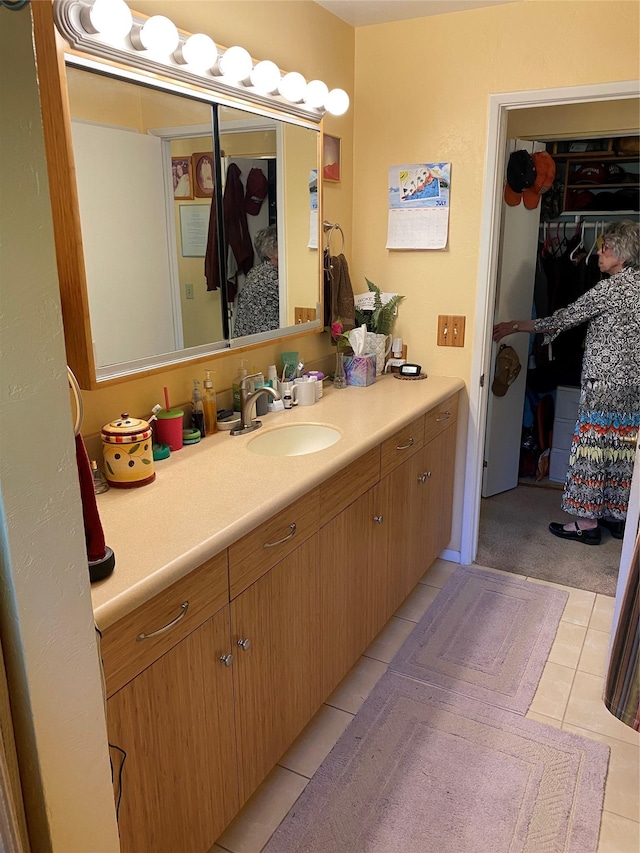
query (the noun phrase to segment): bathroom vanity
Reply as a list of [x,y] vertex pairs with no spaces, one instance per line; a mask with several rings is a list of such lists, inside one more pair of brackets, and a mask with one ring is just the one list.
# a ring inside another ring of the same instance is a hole
[[[156,482],[147,487],[99,495],[99,508],[108,545],[116,552],[116,572],[92,588],[95,619],[102,632],[101,650],[107,690],[108,728],[117,800],[122,851],[204,851],[212,844],[450,541],[458,398],[462,380],[439,377],[413,383],[385,375],[368,388],[329,389],[314,409],[298,409],[266,416],[261,430],[247,436],[215,435],[159,464]],[[251,452],[250,441],[264,431],[309,422],[332,425],[342,436],[331,448],[300,456],[268,457]]]

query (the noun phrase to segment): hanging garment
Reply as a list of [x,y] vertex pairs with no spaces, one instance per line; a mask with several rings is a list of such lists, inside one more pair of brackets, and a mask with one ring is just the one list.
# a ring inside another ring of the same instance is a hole
[[339,320],[342,324],[344,330],[353,329],[355,322],[355,307],[353,291],[346,257],[342,254],[331,257],[327,248],[324,257],[324,325],[328,327]]
[[246,275],[253,266],[254,254],[253,246],[249,232],[245,207],[245,191],[240,177],[241,171],[236,163],[230,163],[227,172],[227,180],[223,200],[223,219],[225,239],[229,251],[227,255],[228,262],[227,277],[228,297],[229,301],[234,301],[237,291],[237,275],[239,271]]
[[215,198],[212,198],[211,203],[208,230],[207,244],[205,252],[204,271],[207,291],[214,291],[219,289],[221,281],[216,209],[215,206]]
[[640,534],[636,539],[635,547],[630,569],[622,595],[622,603],[612,643],[604,693],[604,704],[613,715],[635,730],[640,731],[640,591]]

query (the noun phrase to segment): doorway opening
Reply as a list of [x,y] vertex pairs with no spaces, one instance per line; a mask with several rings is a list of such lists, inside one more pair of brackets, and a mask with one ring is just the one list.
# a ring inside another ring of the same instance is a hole
[[[469,565],[477,556],[480,516],[482,478],[489,389],[488,379],[491,374],[492,342],[491,334],[496,296],[497,273],[500,257],[500,231],[505,153],[511,117],[521,112],[531,117],[530,110],[576,105],[604,105],[613,101],[637,99],[638,86],[634,80],[617,83],[493,95],[490,99],[489,125],[478,281],[475,341],[471,375],[469,421],[472,426],[468,432],[463,509],[461,547],[461,562]],[[564,132],[567,136],[578,135],[575,128],[567,126]],[[637,128],[620,128],[616,132],[638,133]],[[594,133],[594,112],[587,132]],[[561,131],[555,127],[554,132],[560,137]]]

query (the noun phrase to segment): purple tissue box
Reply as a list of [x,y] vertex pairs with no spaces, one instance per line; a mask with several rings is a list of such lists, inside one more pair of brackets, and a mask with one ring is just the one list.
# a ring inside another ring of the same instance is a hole
[[344,369],[347,385],[354,386],[367,386],[375,383],[376,373],[376,356],[373,354],[366,354],[362,356],[347,356],[344,360]]

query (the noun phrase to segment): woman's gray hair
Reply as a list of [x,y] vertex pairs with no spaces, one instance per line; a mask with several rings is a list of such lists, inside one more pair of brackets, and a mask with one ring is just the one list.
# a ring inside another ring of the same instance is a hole
[[622,220],[608,224],[603,236],[615,257],[623,263],[624,267],[629,267],[635,269],[640,269],[640,225],[636,222],[629,220]]
[[256,251],[261,260],[268,260],[277,250],[277,226],[274,224],[257,232],[254,243]]

